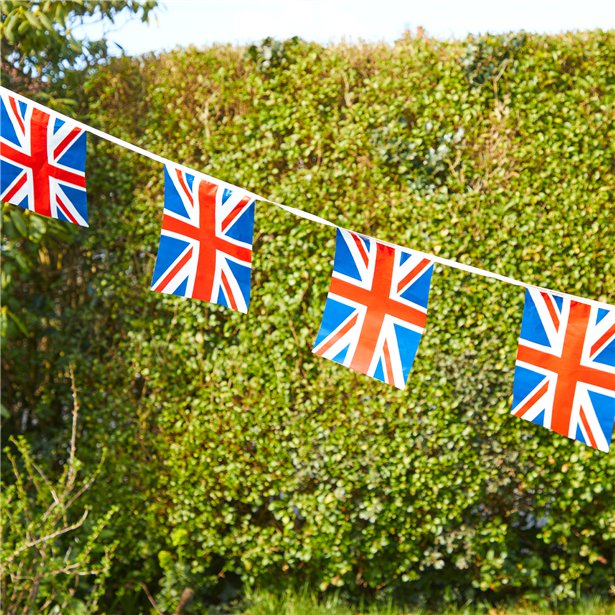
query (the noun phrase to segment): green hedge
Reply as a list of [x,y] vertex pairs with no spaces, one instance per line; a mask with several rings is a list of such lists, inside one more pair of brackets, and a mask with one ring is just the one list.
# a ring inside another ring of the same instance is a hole
[[[326,592],[338,589],[355,598],[384,594],[417,601],[525,598],[558,602],[589,592],[606,596],[615,573],[615,468],[611,457],[510,415],[513,372],[524,289],[438,267],[434,273],[427,326],[406,390],[402,392],[311,354],[324,305],[334,252],[335,230],[304,221],[263,203],[256,210],[252,303],[247,317],[204,303],[148,292],[161,222],[163,167],[105,142],[90,139],[88,161],[91,227],[65,248],[62,263],[43,263],[43,277],[16,273],[9,295],[19,310],[44,286],[44,304],[33,305],[28,338],[10,320],[3,360],[10,378],[3,392],[11,432],[25,427],[39,456],[51,460],[68,428],[70,397],[64,373],[74,363],[84,425],[80,440],[85,465],[97,463],[101,446],[110,450],[103,474],[86,497],[98,515],[118,506],[105,540],[120,540],[107,589],[108,608],[132,612],[148,608],[143,583],[162,609],[173,611],[185,586],[195,590],[194,613],[213,601],[226,601],[247,585],[274,588],[305,583]],[[556,36],[512,35],[446,42],[408,36],[393,44],[319,46],[299,40],[265,41],[250,48],[218,47],[115,61],[92,76],[80,105],[92,125],[184,164],[360,232],[547,287],[613,302],[613,83],[607,79],[615,62],[615,31]],[[13,360],[36,366],[19,375]]]

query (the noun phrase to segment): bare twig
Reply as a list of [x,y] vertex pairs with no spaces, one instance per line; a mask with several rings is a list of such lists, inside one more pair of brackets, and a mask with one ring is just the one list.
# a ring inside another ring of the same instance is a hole
[[[46,521],[53,512],[57,506],[62,506],[63,502],[61,496],[58,494],[46,475],[44,473],[35,463],[31,463],[33,467],[41,477],[52,495],[54,501],[52,505],[46,510],[41,520],[42,524]],[[64,507],[64,512],[66,511],[66,507]]]
[[75,462],[76,444],[77,422],[78,413],[80,408],[76,386],[73,366],[71,365],[69,369],[73,399],[72,427],[71,432],[71,437],[70,452],[68,465],[67,486],[66,484],[67,490],[71,489],[74,483],[76,476]]
[[78,528],[83,524],[90,511],[86,509],[80,519],[75,523],[69,526],[63,528],[52,533],[32,541],[26,543],[14,551],[8,560],[11,561],[20,553],[39,544],[48,542],[50,540]]
[[[76,576],[83,576],[96,575],[99,571],[95,569],[89,570],[77,570],[81,563],[82,562],[74,562],[63,567],[45,573],[46,577],[56,576],[60,574],[70,574]],[[22,580],[36,580],[36,577],[20,575],[15,574],[10,576],[13,581]]]
[[146,587],[145,583],[141,582],[140,585],[149,601],[152,606],[159,615],[164,615],[157,605],[154,599],[148,590],[147,585]]
[[181,615],[185,607],[193,600],[194,596],[194,590],[188,587],[183,590],[181,595],[180,600],[174,615]]
[[[65,505],[65,510],[68,510],[73,503],[86,491],[90,488],[97,478],[101,471],[101,466],[99,466],[94,473],[81,487],[67,502]],[[104,459],[104,452],[101,458],[101,465]]]

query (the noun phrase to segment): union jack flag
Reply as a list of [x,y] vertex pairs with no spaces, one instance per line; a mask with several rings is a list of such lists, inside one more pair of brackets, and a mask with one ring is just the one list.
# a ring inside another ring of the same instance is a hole
[[321,326],[313,350],[317,354],[361,373],[403,389],[412,365],[425,326],[430,282],[433,270],[433,262],[423,256],[401,248],[395,248],[350,231],[338,229],[333,272]]
[[42,215],[87,227],[88,222],[85,175],[86,147],[86,135],[85,131],[16,98],[3,91],[0,95],[0,200],[28,209]]
[[158,253],[151,287],[153,291],[194,298],[219,304],[246,313],[249,305],[254,213],[254,200],[244,194],[210,182],[200,176],[191,174],[168,164],[165,168],[165,191],[164,212]]
[[527,289],[513,387],[513,414],[605,452],[609,449],[615,417],[615,308],[605,308],[554,295],[537,289]]

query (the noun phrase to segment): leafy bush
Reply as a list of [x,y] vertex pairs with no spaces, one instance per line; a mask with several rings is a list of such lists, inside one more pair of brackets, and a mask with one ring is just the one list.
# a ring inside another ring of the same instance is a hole
[[[109,529],[120,543],[106,588],[109,611],[137,612],[152,600],[171,612],[190,588],[193,612],[235,596],[246,586],[277,588],[307,583],[323,592],[342,591],[355,598],[377,595],[428,601],[497,600],[516,595],[556,603],[590,591],[606,598],[614,571],[614,467],[608,456],[509,415],[512,380],[523,299],[522,289],[439,267],[433,279],[427,327],[406,391],[399,391],[314,356],[311,351],[324,305],[333,257],[334,231],[296,218],[262,202],[257,208],[252,303],[247,317],[204,303],[149,292],[162,208],[162,167],[110,144],[90,139],[88,169],[92,228],[70,247],[71,270],[58,269],[46,291],[49,318],[43,370],[12,380],[2,393],[15,431],[25,411],[59,438],[65,429],[67,404],[57,372],[74,361],[87,407],[98,409],[84,416],[84,464],[96,464],[98,447],[107,446],[111,458],[86,498],[95,511],[106,511],[111,497],[119,509]],[[606,79],[615,58],[614,31],[553,36],[492,37],[447,43],[407,36],[392,45],[322,46],[301,41],[266,42],[247,49],[223,46],[115,61],[92,77],[80,103],[91,124],[189,166],[361,232],[545,286],[607,301],[613,295],[612,223],[613,89]],[[27,343],[16,328],[2,358],[8,369]],[[28,421],[28,436],[37,452],[50,456],[55,446]]]
[[80,463],[76,455],[77,418],[79,410],[75,385],[73,380],[74,407],[69,455],[60,478],[54,481],[38,466],[26,441],[22,437],[13,441],[13,450],[6,449],[5,454],[12,467],[12,482],[2,485],[1,504],[3,516],[0,534],[3,548],[0,557],[0,586],[3,610],[7,615],[30,612],[61,613],[88,613],[96,611],[108,577],[112,558],[118,543],[104,545],[102,534],[116,510],[113,506],[94,524],[88,519],[89,511],[87,507],[80,513],[75,514],[75,505],[88,491],[97,477],[100,467],[92,474],[79,479]]

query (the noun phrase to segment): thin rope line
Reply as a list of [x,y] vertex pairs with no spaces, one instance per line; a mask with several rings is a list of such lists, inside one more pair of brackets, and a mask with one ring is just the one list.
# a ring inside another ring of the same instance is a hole
[[[273,205],[301,218],[327,226],[348,230],[324,218],[297,208],[286,205],[269,199],[245,189],[178,163],[140,147],[53,110],[35,101],[14,92],[0,85],[0,91],[52,114],[56,117],[96,136],[162,164],[174,166],[179,169],[199,176],[211,182],[230,189],[238,191],[253,199]],[[611,309],[615,307],[606,303],[526,283],[517,279],[441,257],[412,248],[413,252],[428,258],[434,262],[445,266],[528,289],[534,289],[551,293],[561,297],[594,305],[602,308]],[[395,248],[410,249],[409,248],[360,233],[365,236]]]

